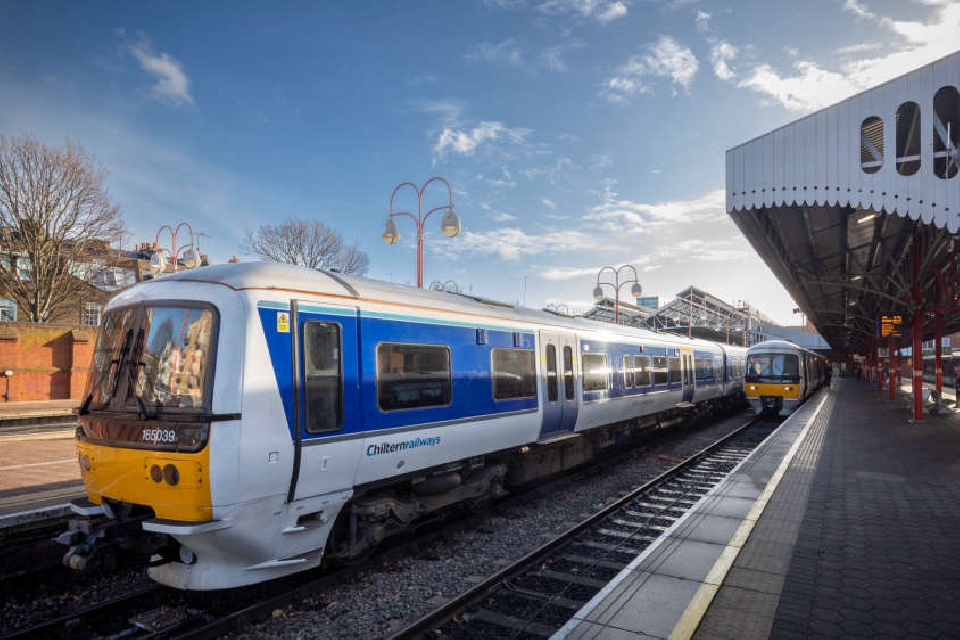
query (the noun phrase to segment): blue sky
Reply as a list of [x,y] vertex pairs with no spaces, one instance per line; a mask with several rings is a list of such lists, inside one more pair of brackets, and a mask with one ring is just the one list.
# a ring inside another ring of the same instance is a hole
[[[0,29],[0,135],[31,135],[58,147],[67,139],[94,153],[110,173],[108,186],[130,229],[124,245],[153,239],[161,223],[190,222],[215,263],[242,254],[243,231],[291,217],[317,218],[369,253],[371,278],[415,283],[415,230],[410,220],[400,220],[401,244],[388,247],[379,240],[394,185],[442,176],[451,182],[464,231],[452,241],[441,236],[439,215],[428,220],[424,282],[451,280],[479,295],[540,307],[550,304],[585,310],[601,266],[636,265],[645,294],[668,300],[691,283],[729,301],[746,300],[778,321],[795,322],[794,305],[724,212],[724,150],[952,52],[960,29],[960,5],[938,0],[813,0],[792,4],[747,0],[460,0],[453,2],[194,3],[8,2]],[[427,208],[444,203],[446,191],[434,183],[424,195]],[[399,193],[396,209],[416,208],[412,190]]]

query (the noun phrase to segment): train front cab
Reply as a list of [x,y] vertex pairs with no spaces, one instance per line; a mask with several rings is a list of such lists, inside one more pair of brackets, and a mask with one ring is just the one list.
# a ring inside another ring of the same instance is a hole
[[786,416],[793,412],[805,399],[805,379],[801,372],[801,359],[798,352],[779,349],[773,351],[748,353],[745,381],[747,399],[756,413],[767,413]]

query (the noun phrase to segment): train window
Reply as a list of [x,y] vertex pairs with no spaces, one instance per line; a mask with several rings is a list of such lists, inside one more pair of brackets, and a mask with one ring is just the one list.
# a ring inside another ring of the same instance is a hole
[[493,348],[492,353],[493,397],[498,400],[507,399],[536,397],[536,384],[535,355],[533,350],[498,348]]
[[336,431],[342,428],[343,422],[342,392],[341,349],[340,325],[335,323],[306,322],[303,329],[303,351],[305,414],[304,424],[307,432],[314,433]]
[[637,388],[646,387],[651,386],[651,379],[650,356],[634,356],[633,362],[634,368],[635,384]]
[[377,384],[378,406],[384,411],[447,405],[451,403],[452,393],[450,351],[448,347],[417,344],[381,343],[377,348]]
[[942,179],[953,178],[958,172],[956,153],[958,141],[960,137],[960,103],[958,103],[958,90],[952,86],[944,86],[939,89],[933,98],[934,124],[933,139],[933,169],[936,176]]
[[138,322],[142,323],[131,345],[138,357],[135,361],[137,370],[128,372],[136,381],[127,387],[127,405],[137,406],[142,404],[152,408],[158,405],[174,408],[199,408],[205,406],[204,394],[211,365],[215,312],[207,308],[157,305],[146,307]]
[[582,354],[581,359],[583,371],[583,391],[604,391],[608,389],[608,372],[606,355],[598,354]]
[[863,172],[867,174],[877,173],[882,168],[883,160],[883,120],[875,115],[862,120],[861,129],[861,167]]
[[566,401],[571,402],[575,402],[575,378],[573,364],[573,352],[570,346],[563,347],[563,368],[564,374],[565,396]]
[[667,362],[666,357],[658,356],[654,356],[653,361],[654,385],[664,385],[668,383]]
[[634,374],[631,356],[623,356],[623,372],[624,388],[631,388],[635,385],[633,383]]
[[921,165],[921,113],[919,105],[915,102],[904,102],[898,108],[896,114],[896,165],[898,174],[907,176],[916,174]]
[[671,383],[678,383],[682,382],[681,358],[668,358],[669,379]]
[[547,380],[548,402],[556,402],[558,398],[557,362],[556,345],[550,344],[547,347]]

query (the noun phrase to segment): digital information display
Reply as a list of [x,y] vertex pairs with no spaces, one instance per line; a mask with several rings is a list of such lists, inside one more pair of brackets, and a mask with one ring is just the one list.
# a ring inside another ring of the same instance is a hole
[[879,313],[877,316],[877,337],[882,339],[885,338],[898,338],[902,337],[902,330],[904,317],[903,314],[885,313]]

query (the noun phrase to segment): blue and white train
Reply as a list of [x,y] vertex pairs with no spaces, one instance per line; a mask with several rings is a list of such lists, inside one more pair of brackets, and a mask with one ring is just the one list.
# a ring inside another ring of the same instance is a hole
[[72,504],[76,514],[97,519],[60,536],[71,547],[63,560],[78,569],[95,563],[98,547],[115,543],[154,554],[153,579],[178,588],[204,590],[252,584],[317,566],[325,558],[347,560],[366,554],[385,536],[400,530],[419,517],[463,501],[483,501],[521,483],[571,468],[645,429],[670,424],[694,413],[744,401],[745,349],[529,310],[485,300],[282,265],[257,263],[209,267],[157,278],[118,294],[105,309],[78,431],[78,457],[88,497]]

